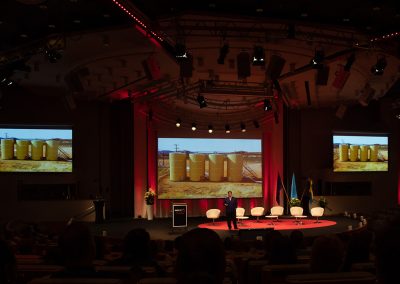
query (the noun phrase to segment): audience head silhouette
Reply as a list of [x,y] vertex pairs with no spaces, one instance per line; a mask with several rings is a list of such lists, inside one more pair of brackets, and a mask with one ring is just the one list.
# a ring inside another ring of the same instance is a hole
[[65,266],[70,268],[79,267],[88,267],[92,266],[92,262],[95,257],[95,246],[93,238],[91,233],[89,229],[85,224],[81,223],[73,223],[68,226],[60,237],[59,242],[59,246],[61,251]]
[[335,236],[322,236],[315,239],[312,248],[311,261],[311,265],[310,265],[312,272],[321,273],[329,273],[338,272],[342,266],[344,255],[344,248],[342,243],[340,239]]
[[141,228],[135,228],[128,232],[124,239],[124,258],[131,261],[135,262],[139,262],[148,258],[149,258],[150,235],[145,229]]
[[197,228],[183,234],[177,258],[176,268],[178,283],[188,283],[192,284],[197,283],[216,283],[222,283],[224,277],[225,267],[225,256],[222,239],[212,230],[201,228]]

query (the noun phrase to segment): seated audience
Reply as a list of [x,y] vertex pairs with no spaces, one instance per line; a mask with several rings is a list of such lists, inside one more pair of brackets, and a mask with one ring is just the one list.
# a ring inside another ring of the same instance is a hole
[[179,284],[189,283],[192,284],[200,283],[205,284],[218,284],[223,282],[226,264],[223,243],[218,234],[211,230],[202,228],[197,228],[188,232],[183,235],[179,246],[176,267],[177,279]]
[[274,238],[271,243],[271,247],[269,252],[268,263],[273,265],[282,264],[295,264],[297,261],[296,252],[293,246],[288,237],[284,236],[280,235],[282,236],[276,237]]
[[9,283],[11,284],[16,283],[16,260],[13,252],[7,242],[3,240],[0,240],[0,283]]
[[367,230],[363,230],[359,232],[352,234],[348,244],[345,258],[344,263],[343,271],[351,271],[353,263],[364,263],[370,261],[370,248],[372,240],[372,233]]
[[312,247],[310,268],[312,272],[319,273],[332,273],[340,271],[343,263],[344,253],[344,248],[342,242],[335,236],[322,236],[315,239]]

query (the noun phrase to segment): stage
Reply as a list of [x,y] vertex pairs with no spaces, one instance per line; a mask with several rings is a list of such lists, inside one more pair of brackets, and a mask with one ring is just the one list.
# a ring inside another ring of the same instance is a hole
[[338,234],[348,231],[348,225],[354,229],[358,228],[359,220],[352,219],[342,216],[325,216],[319,220],[322,223],[314,223],[316,220],[310,217],[302,221],[303,224],[296,224],[292,218],[288,217],[284,217],[278,222],[274,221],[274,225],[271,225],[271,221],[261,217],[259,222],[254,219],[244,220],[239,226],[239,230],[233,230],[229,231],[226,224],[225,218],[219,218],[214,225],[206,217],[194,217],[188,218],[188,228],[172,228],[172,218],[157,218],[151,221],[144,219],[122,219],[108,220],[102,224],[98,224],[90,223],[90,227],[94,235],[105,235],[117,238],[123,238],[127,232],[134,228],[145,228],[150,234],[152,239],[157,239],[172,240],[188,230],[199,227],[206,227],[214,230],[219,234],[221,238],[238,235],[240,229],[243,230],[254,230],[275,228],[275,230],[279,230],[284,234],[290,234],[291,231],[297,229],[302,231],[306,237],[313,237],[328,234]]

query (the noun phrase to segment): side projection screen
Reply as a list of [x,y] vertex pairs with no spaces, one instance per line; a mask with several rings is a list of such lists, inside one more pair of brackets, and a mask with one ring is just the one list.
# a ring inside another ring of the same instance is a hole
[[234,196],[239,198],[262,197],[262,152],[261,139],[208,139],[186,138],[158,138],[158,199],[184,199],[217,198],[225,197],[228,191],[231,190]]
[[57,126],[49,128],[34,127],[30,128],[26,127],[0,127],[0,139],[1,143],[0,160],[0,172],[29,172],[68,173],[72,172],[73,157],[72,154],[72,130],[70,127],[65,129],[58,129]]

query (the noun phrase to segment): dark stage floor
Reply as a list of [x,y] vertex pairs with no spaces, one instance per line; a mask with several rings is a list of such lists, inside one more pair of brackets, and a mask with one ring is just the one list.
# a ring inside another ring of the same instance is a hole
[[[92,232],[96,235],[102,235],[105,230],[107,235],[107,236],[121,238],[123,238],[127,232],[134,228],[145,228],[150,234],[152,239],[159,239],[172,240],[186,231],[186,229],[179,228],[173,229],[172,226],[172,218],[161,218],[150,221],[143,219],[123,219],[109,220],[102,224],[90,224]],[[296,228],[301,229],[306,237],[310,237],[327,234],[335,234],[347,231],[349,225],[352,225],[353,229],[358,228],[359,220],[336,216],[329,216],[322,219],[336,222],[336,225],[324,227],[304,229],[301,225]],[[198,225],[205,223],[209,223],[210,221],[204,217],[192,217],[188,219],[188,230],[198,227]],[[226,231],[216,230],[217,233],[223,238],[230,236],[238,235],[239,231]],[[293,230],[285,230],[281,231],[284,235],[289,234]]]

